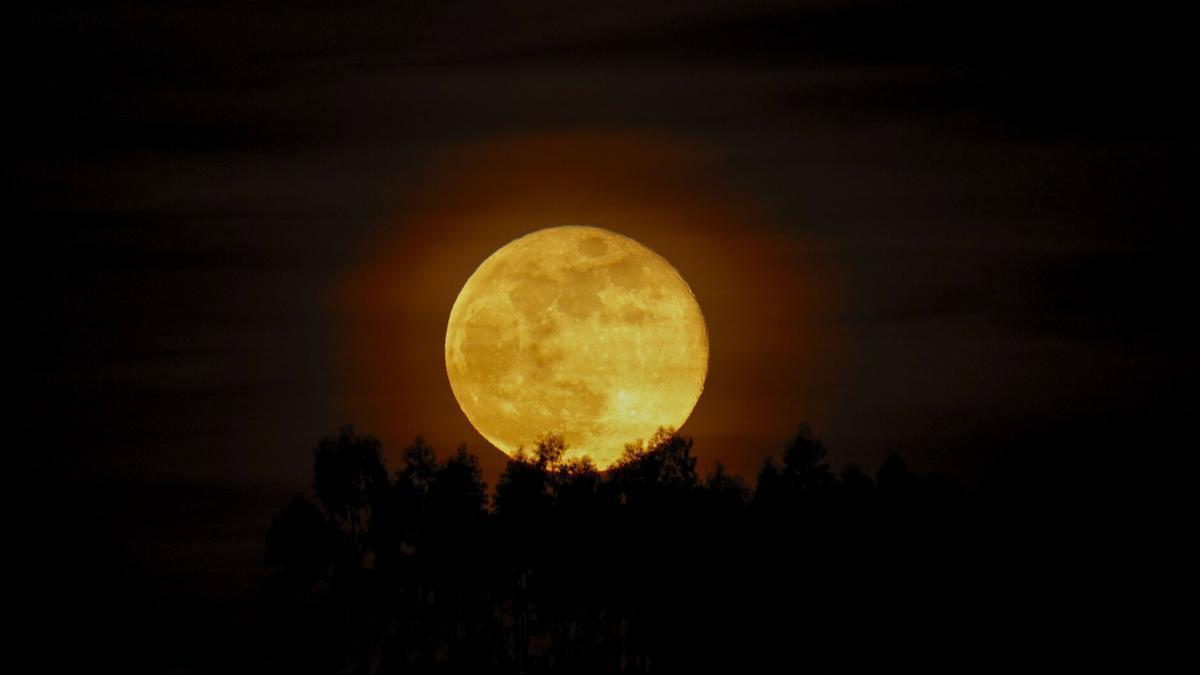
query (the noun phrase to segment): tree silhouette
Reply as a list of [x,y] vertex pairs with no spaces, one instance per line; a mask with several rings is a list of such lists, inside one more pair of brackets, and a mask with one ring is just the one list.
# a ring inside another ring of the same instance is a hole
[[815,438],[810,427],[804,423],[786,447],[784,454],[782,475],[792,489],[805,494],[815,494],[829,489],[835,482],[831,467],[825,462],[826,452],[820,440]]
[[306,673],[334,672],[344,651],[335,639],[336,632],[329,609],[327,586],[337,554],[337,532],[318,507],[302,495],[297,495],[273,521],[268,531],[264,563],[275,570],[265,579],[260,604],[260,635],[268,658],[267,665],[283,670]]
[[874,488],[874,484],[870,477],[856,464],[850,463],[842,471],[839,482],[843,489],[849,494],[858,495],[868,493]]
[[346,531],[352,549],[358,556],[364,553],[363,532],[372,515],[373,506],[388,487],[388,480],[381,453],[381,442],[372,436],[355,434],[353,426],[346,425],[335,435],[323,437],[316,448],[313,488],[327,515],[340,527]]
[[267,533],[266,542],[265,563],[269,566],[281,568],[300,579],[315,582],[331,561],[335,534],[317,507],[302,494],[298,494],[273,521]]
[[677,500],[686,500],[688,493],[696,486],[697,478],[695,469],[696,459],[691,453],[693,443],[691,439],[676,434],[673,429],[660,428],[644,446],[641,441],[626,446],[623,455],[609,472],[611,479],[623,502],[632,506],[653,509],[678,504]]
[[482,516],[487,503],[487,485],[483,481],[477,458],[467,452],[466,446],[462,445],[437,471],[430,485],[429,494],[430,506],[436,519],[443,525],[458,524],[472,521]]
[[692,440],[667,429],[627,446],[620,461],[604,472],[585,459],[566,461],[569,449],[561,436],[547,435],[509,460],[490,499],[476,459],[462,446],[444,461],[419,437],[403,452],[404,466],[389,476],[377,440],[346,427],[318,442],[314,468],[315,503],[301,494],[288,503],[267,530],[267,576],[261,596],[263,665],[269,670],[321,673],[482,672],[681,672],[708,669],[771,672],[782,662],[812,672],[854,672],[902,666],[934,671],[962,664],[948,657],[952,644],[977,646],[987,641],[971,631],[989,621],[988,607],[1009,607],[1036,578],[1017,553],[1030,542],[1052,546],[1033,518],[1013,520],[1003,478],[986,481],[987,490],[971,494],[945,476],[916,476],[897,455],[884,460],[874,480],[853,464],[835,476],[821,441],[803,424],[775,460],[766,461],[753,488],[719,464],[700,481]]

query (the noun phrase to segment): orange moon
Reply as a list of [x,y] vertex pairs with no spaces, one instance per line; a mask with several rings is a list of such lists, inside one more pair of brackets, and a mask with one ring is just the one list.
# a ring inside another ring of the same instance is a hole
[[601,470],[609,467],[622,455],[625,444],[649,438],[659,427],[680,428],[689,417],[703,390],[709,358],[708,332],[701,310],[688,284],[666,259],[634,240],[606,229],[584,226],[559,226],[535,231],[509,243],[484,260],[463,286],[450,312],[445,341],[445,364],[452,390],[465,415],[482,436],[511,457],[522,447],[530,449],[546,434],[561,434],[567,446],[565,460],[589,457]]

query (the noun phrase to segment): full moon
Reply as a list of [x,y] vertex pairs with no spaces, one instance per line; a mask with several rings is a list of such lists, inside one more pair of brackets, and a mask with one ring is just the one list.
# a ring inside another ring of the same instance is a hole
[[488,257],[467,280],[451,309],[445,341],[445,364],[453,392],[469,421],[487,440],[511,457],[522,447],[532,450],[539,438],[549,434],[561,434],[567,446],[565,460],[589,457],[600,470],[610,467],[622,454],[626,444],[647,439],[660,427],[680,428],[689,417],[702,391],[707,373],[709,347],[706,323],[690,287],[668,261],[633,239],[597,227],[563,226],[539,230],[512,241]]

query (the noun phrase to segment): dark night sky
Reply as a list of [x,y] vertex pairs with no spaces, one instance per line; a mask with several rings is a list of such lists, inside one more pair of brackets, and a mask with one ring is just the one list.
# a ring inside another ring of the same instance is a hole
[[892,450],[921,470],[949,471],[972,481],[1005,448],[1036,449],[1051,464],[1080,468],[1130,438],[1146,444],[1145,457],[1162,462],[1182,383],[1185,203],[1182,195],[1185,121],[1182,21],[1149,8],[1050,7],[1050,3],[713,2],[648,9],[643,2],[531,3],[446,2],[329,13],[320,2],[244,8],[213,3],[38,8],[9,20],[7,184],[14,189],[10,255],[16,304],[18,450],[23,462],[99,499],[85,524],[115,568],[147,580],[147,598],[222,584],[228,598],[252,588],[269,514],[309,481],[314,441],[346,421],[382,436],[392,458],[418,432],[445,451],[464,440],[492,473],[502,464],[455,407],[440,359],[446,316],[461,283],[487,254],[528,229],[569,222],[602,225],[637,238],[671,259],[693,286],[713,333],[713,362],[706,394],[686,427],[706,468],[714,458],[749,476],[806,419],[824,437],[837,464],[852,460],[872,469]]

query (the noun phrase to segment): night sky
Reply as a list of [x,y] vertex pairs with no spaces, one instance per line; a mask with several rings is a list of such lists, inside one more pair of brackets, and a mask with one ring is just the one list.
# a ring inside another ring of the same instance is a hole
[[[685,428],[706,471],[716,459],[750,479],[805,420],[823,438],[837,467],[852,461],[872,471],[892,451],[917,468],[977,481],[996,458],[1017,447],[1055,470],[1082,474],[1114,457],[1166,463],[1181,390],[1186,300],[1184,146],[1195,120],[1186,112],[1182,21],[1147,7],[1050,7],[1049,3],[828,2],[562,3],[447,2],[330,12],[322,2],[243,7],[212,3],[40,6],[9,19],[6,184],[12,189],[8,254],[15,308],[18,470],[49,478],[18,481],[33,494],[52,483],[72,497],[49,498],[96,555],[95,569],[138,580],[147,608],[240,617],[260,575],[262,536],[272,513],[310,482],[315,441],[347,422],[382,438],[390,465],[418,433],[445,452],[465,441],[493,483],[505,457],[475,433],[453,400],[441,358],[447,316],[461,284],[489,253],[530,230],[557,224],[596,224],[635,238],[668,258],[691,284],[708,322],[712,353],[706,390]],[[190,649],[182,636],[161,649]]]

